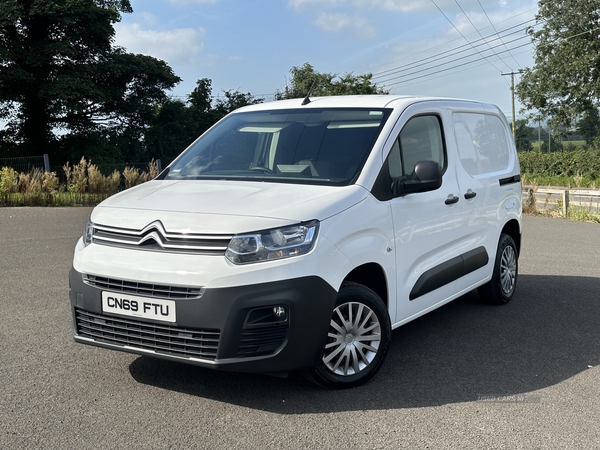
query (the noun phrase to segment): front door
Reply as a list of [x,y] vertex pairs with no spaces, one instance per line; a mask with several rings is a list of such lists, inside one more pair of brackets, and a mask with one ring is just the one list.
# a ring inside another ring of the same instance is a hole
[[387,158],[387,165],[392,179],[410,178],[416,163],[423,160],[432,160],[438,162],[443,172],[441,187],[432,191],[409,194],[389,200],[393,220],[397,273],[397,308],[396,323],[405,322],[430,310],[453,296],[457,289],[457,281],[464,266],[462,256],[471,250],[465,224],[468,206],[461,195],[456,175],[456,161],[447,151],[442,123],[443,110],[423,109],[423,105],[415,105],[405,121],[398,122],[398,135]]

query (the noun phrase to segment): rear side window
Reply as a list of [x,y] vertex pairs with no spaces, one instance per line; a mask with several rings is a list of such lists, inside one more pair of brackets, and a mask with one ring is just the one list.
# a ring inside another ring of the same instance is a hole
[[458,151],[462,165],[469,175],[473,176],[490,173],[505,171],[510,165],[510,153],[506,130],[505,126],[499,117],[490,114],[472,113],[454,113],[453,118],[453,123]]

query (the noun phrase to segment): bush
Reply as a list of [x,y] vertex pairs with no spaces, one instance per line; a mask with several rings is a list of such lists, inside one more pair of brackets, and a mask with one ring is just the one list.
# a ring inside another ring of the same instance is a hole
[[123,172],[123,176],[125,179],[125,187],[128,188],[132,187],[145,181],[140,178],[144,178],[140,174],[139,169],[136,168],[126,167]]
[[[8,167],[3,167],[0,171],[0,206],[6,205],[17,206],[62,206],[93,205],[118,192],[122,186],[121,182],[122,176],[118,170],[114,170],[109,176],[104,176],[96,165],[82,157],[79,163],[72,166],[68,163],[63,166],[66,181],[66,185],[61,185],[55,172],[46,173],[39,169],[35,169],[28,173],[19,173]],[[148,171],[140,172],[138,168],[126,167],[123,173],[126,189],[136,185],[155,178],[158,174],[158,169],[154,158],[148,165]]]
[[19,178],[19,174],[13,169],[9,167],[3,167],[0,171],[0,195],[10,194],[17,192],[19,188],[19,184],[18,182]]
[[577,184],[575,180],[579,179],[581,185],[587,184],[600,181],[600,149],[596,148],[584,149],[579,148],[578,150],[570,151],[548,153],[532,152],[520,153],[519,157],[521,165],[521,172],[531,178],[545,178],[558,177],[568,179],[572,179],[574,184]]

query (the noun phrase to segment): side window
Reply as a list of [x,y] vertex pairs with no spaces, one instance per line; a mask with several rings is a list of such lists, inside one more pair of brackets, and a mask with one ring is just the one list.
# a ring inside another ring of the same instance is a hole
[[455,113],[453,117],[453,124],[461,163],[467,172],[472,176],[506,170],[510,164],[510,151],[505,127],[499,117],[490,114],[472,113]]
[[393,180],[400,177],[410,177],[417,162],[425,160],[432,160],[438,162],[442,171],[446,166],[446,160],[440,120],[437,116],[430,115],[428,116],[418,116],[411,119],[406,123],[394,145],[388,157],[388,165],[391,178]]

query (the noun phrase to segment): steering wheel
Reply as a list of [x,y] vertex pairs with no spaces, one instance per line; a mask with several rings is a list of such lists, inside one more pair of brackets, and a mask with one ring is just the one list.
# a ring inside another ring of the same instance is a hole
[[274,174],[276,173],[272,170],[266,167],[262,166],[255,166],[251,168],[248,170],[254,171],[258,171],[269,174]]

